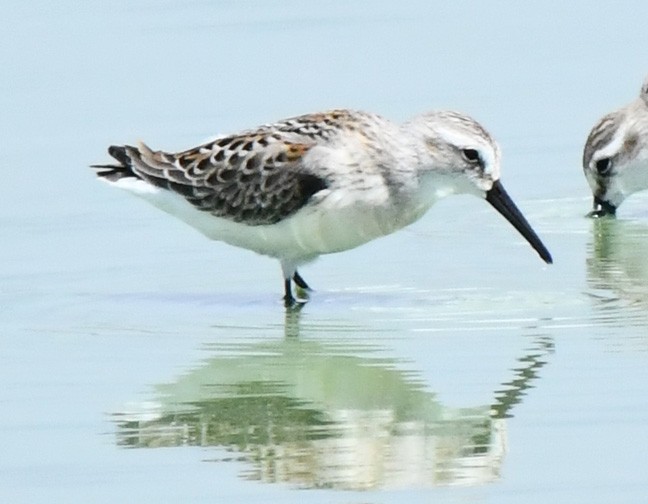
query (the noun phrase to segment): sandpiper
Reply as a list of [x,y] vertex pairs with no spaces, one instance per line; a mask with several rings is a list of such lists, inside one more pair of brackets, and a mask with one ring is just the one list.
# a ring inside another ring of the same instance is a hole
[[101,180],[134,193],[192,226],[208,237],[278,259],[283,270],[285,303],[288,307],[296,302],[292,292],[292,282],[303,292],[310,290],[297,268],[324,254],[348,250],[407,226],[421,217],[438,198],[457,193],[470,193],[485,199],[513,225],[547,263],[552,263],[551,255],[508,195],[500,181],[500,150],[490,134],[471,117],[452,111],[440,111],[423,114],[403,124],[396,124],[376,114],[349,110],[334,110],[301,116],[223,137],[182,152],[172,153],[152,150],[141,142],[138,146],[111,146],[108,152],[118,163],[93,166]]
[[639,97],[626,106],[601,118],[591,131],[585,144],[583,156],[583,169],[593,194],[593,210],[587,215],[593,217],[614,216],[619,205],[631,194],[648,188],[648,77],[641,88]]

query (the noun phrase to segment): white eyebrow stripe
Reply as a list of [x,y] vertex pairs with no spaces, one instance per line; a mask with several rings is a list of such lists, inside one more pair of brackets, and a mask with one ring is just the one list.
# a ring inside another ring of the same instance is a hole
[[459,132],[452,128],[442,126],[437,129],[443,138],[449,143],[456,146],[461,149],[473,149],[477,151],[484,164],[485,173],[493,173],[498,172],[497,168],[498,166],[499,148],[495,145],[491,150],[485,141],[480,142],[476,142],[474,137],[463,132]]
[[622,149],[625,139],[627,128],[628,127],[622,126],[615,133],[611,141],[604,147],[594,152],[591,161],[595,162],[601,159],[613,157],[615,155]]

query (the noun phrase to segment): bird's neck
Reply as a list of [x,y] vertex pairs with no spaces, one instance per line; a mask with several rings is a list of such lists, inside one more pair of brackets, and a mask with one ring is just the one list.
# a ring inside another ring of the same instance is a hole
[[437,201],[451,195],[469,192],[470,187],[464,187],[465,182],[462,178],[450,173],[431,170],[427,170],[419,172],[419,182],[417,192],[417,198],[421,204],[426,205],[428,208]]

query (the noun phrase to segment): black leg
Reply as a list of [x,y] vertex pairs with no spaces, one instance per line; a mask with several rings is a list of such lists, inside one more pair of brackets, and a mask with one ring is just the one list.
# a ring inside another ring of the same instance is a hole
[[283,298],[286,307],[293,307],[296,301],[292,294],[291,282],[290,278],[284,280],[284,286],[285,294]]
[[301,276],[298,272],[296,270],[293,276],[293,279],[296,285],[301,288],[307,290],[311,290],[311,289],[304,279]]

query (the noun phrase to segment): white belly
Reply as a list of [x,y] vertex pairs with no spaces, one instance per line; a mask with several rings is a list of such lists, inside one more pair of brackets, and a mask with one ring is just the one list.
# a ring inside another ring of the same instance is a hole
[[140,180],[122,179],[112,184],[127,190],[145,199],[157,207],[189,224],[211,239],[221,241],[265,255],[298,263],[306,262],[320,255],[348,250],[395,231],[415,221],[429,208],[429,204],[409,208],[397,207],[390,203],[388,195],[371,194],[364,198],[353,195],[331,195],[324,191],[314,201],[283,221],[270,225],[251,226],[217,217],[196,208],[180,196],[170,191],[154,187]]

